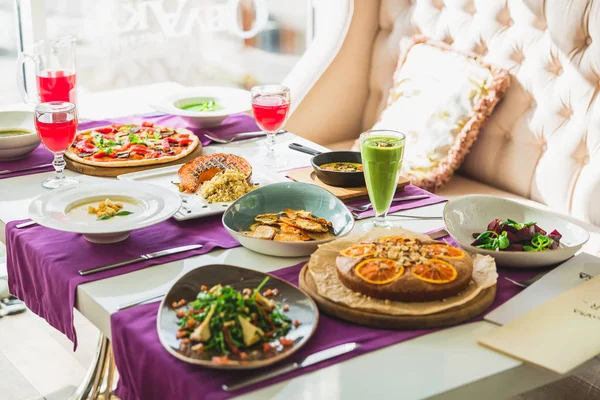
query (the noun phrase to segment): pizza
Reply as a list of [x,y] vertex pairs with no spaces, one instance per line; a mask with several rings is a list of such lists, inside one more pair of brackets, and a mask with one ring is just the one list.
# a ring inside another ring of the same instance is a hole
[[65,154],[69,158],[80,163],[94,166],[107,167],[122,167],[152,165],[171,162],[182,158],[190,154],[195,150],[199,143],[198,137],[188,129],[180,128],[172,128],[155,125],[151,122],[145,122],[140,125],[136,124],[116,124],[79,131],[73,143]]
[[374,298],[408,302],[417,302],[441,300],[458,294],[466,288],[472,280],[473,268],[472,258],[462,250],[442,242],[397,236],[389,236],[351,246],[341,251],[336,259],[336,267],[341,284],[352,290]]

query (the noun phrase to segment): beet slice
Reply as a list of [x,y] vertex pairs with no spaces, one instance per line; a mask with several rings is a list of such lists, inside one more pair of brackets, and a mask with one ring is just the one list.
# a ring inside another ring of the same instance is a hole
[[519,230],[516,228],[507,224],[505,224],[500,227],[500,232],[505,231],[511,233],[517,234]]
[[508,247],[502,250],[503,251],[523,251],[523,244],[515,243],[511,243]]
[[535,233],[535,229],[534,226],[526,226],[519,230],[518,231],[516,235],[517,239],[516,241],[530,241],[533,237]]
[[488,225],[487,230],[489,231],[493,231],[499,233],[501,232],[501,227],[499,226],[500,222],[503,222],[499,219],[493,219]]
[[558,244],[559,244],[562,237],[562,236],[555,228],[551,233],[547,235],[548,237]]
[[517,234],[511,231],[507,230],[505,231],[508,239],[511,243],[520,241]]
[[535,232],[539,233],[543,235],[546,235],[546,231],[540,227],[536,224],[534,226]]

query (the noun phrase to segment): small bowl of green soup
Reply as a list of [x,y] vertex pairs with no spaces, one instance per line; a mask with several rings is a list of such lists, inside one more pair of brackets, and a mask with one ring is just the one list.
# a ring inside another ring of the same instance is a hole
[[178,116],[185,121],[188,128],[206,128],[220,125],[227,117],[234,114],[245,113],[251,109],[251,93],[242,89],[230,87],[208,87],[192,87],[183,89],[178,92],[161,99],[157,99],[157,103],[148,104],[157,111],[172,115]]
[[0,113],[0,161],[5,161],[23,158],[28,155],[39,146],[40,142],[35,130],[33,113],[26,111],[4,111]]

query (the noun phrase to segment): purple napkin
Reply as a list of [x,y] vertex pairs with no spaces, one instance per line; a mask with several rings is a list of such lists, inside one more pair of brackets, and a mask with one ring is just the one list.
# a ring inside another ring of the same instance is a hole
[[[86,241],[81,234],[57,231],[37,225],[23,229],[16,229],[15,225],[24,221],[11,221],[6,226],[7,263],[9,290],[12,294],[23,300],[30,309],[72,340],[77,348],[77,339],[73,324],[73,308],[75,304],[76,289],[79,284],[115,276],[142,269],[149,266],[165,263],[207,253],[216,247],[231,248],[240,245],[222,226],[220,215],[215,217],[179,222],[171,219],[156,225],[131,232],[131,237],[122,242],[113,244],[94,244]],[[190,244],[203,244],[202,248],[133,264],[127,266],[82,277],[77,273],[81,269],[104,265],[136,257],[142,254]]]
[[[249,376],[253,372],[235,371],[219,371],[188,364],[173,357],[161,345],[157,334],[156,321],[159,303],[151,303],[115,313],[111,315],[112,342],[115,360],[120,376],[117,394],[122,400],[145,399],[189,399],[191,394],[201,394],[204,400],[221,400],[235,396],[222,390],[221,385],[235,382]],[[357,350],[333,359],[273,379],[234,393],[238,395],[261,388],[385,347],[438,330],[396,331],[370,328],[341,321],[321,313],[317,331],[307,344],[293,356],[294,361],[298,361],[315,352],[348,342],[356,342],[362,344]],[[541,271],[538,270],[499,271],[496,300],[486,313],[494,309],[519,293],[521,289],[505,280],[505,276],[518,280],[528,279]],[[273,274],[297,286],[299,273],[305,262],[273,272]],[[468,322],[483,320],[482,315]],[[269,369],[261,369],[259,373],[264,373]]]
[[[21,159],[9,161],[0,161],[0,171],[5,170],[12,170],[32,167],[45,164],[51,163],[54,157],[51,152],[46,149],[41,143],[36,149],[25,157]],[[0,175],[0,179],[8,178],[51,171],[55,170],[52,165],[47,167],[37,169]]]
[[215,138],[227,139],[238,133],[260,131],[253,117],[247,114],[233,114],[224,119],[220,125],[204,129],[193,128],[188,125],[183,117],[171,115],[165,115],[152,117],[150,116],[137,115],[94,121],[79,123],[78,130],[84,130],[109,125],[114,123],[121,124],[129,123],[140,124],[145,121],[152,122],[158,125],[177,128],[188,128],[200,138],[201,143],[205,146],[211,143],[211,140],[203,136],[207,133]]
[[[416,208],[447,201],[448,200],[413,185],[407,185],[404,189],[395,193],[394,197],[420,195],[427,195],[430,197],[420,200],[404,201],[392,203],[389,212],[390,213]],[[358,206],[366,204],[367,200],[361,199],[345,203],[351,206]],[[371,208],[370,210],[358,213],[359,216],[367,216],[374,215],[374,210]]]

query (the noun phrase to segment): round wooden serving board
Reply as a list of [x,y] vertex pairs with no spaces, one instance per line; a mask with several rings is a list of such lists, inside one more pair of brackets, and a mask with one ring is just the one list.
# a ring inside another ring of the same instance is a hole
[[90,175],[104,177],[114,177],[123,174],[156,168],[166,167],[173,165],[185,163],[190,161],[202,154],[202,144],[198,142],[198,145],[194,151],[188,155],[180,159],[167,163],[162,163],[151,165],[127,167],[100,167],[83,164],[73,160],[65,156],[64,158],[66,162],[67,168],[75,172]]
[[316,284],[306,264],[300,272],[299,281],[299,287],[309,294],[317,304],[320,310],[329,315],[356,324],[377,328],[402,330],[407,329],[425,329],[454,326],[479,315],[488,309],[495,299],[496,291],[496,286],[484,290],[476,297],[466,304],[435,314],[416,316],[397,316],[357,310],[332,301],[318,294]]

